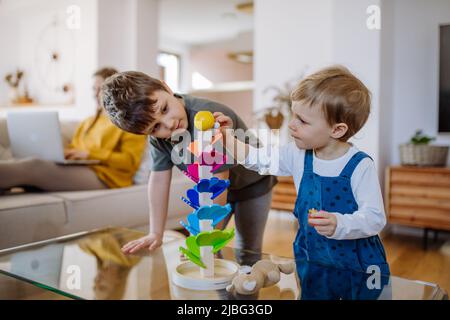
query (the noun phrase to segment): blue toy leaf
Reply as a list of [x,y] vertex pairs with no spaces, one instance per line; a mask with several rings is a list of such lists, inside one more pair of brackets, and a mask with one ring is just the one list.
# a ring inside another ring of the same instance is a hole
[[206,192],[213,193],[213,195],[210,199],[214,199],[228,188],[230,184],[230,180],[222,180],[216,177],[214,177],[210,179],[204,179],[200,180],[198,184],[193,188],[198,192]]
[[217,204],[214,204],[210,206],[203,206],[196,210],[195,213],[200,220],[202,219],[206,219],[213,220],[213,224],[212,222],[213,228],[228,215],[231,211],[231,205],[229,204],[224,205],[226,206],[221,206]]
[[199,196],[198,192],[194,189],[188,189],[186,194],[188,198],[191,202],[193,205],[197,206],[197,209],[200,205],[199,200]]
[[[201,179],[198,184],[197,184],[195,188],[196,188],[198,192],[210,192],[209,189],[210,183],[210,179]],[[215,178],[210,178],[213,179]],[[216,177],[215,179],[217,179]]]
[[230,184],[230,181],[228,180],[222,180],[216,179],[219,181],[215,181],[210,184],[210,192],[214,193],[213,194],[212,199],[216,198],[218,196],[228,188]]
[[181,197],[182,201],[183,201],[194,209],[198,209],[199,207],[199,205],[195,203],[194,203],[182,196]]
[[180,221],[181,225],[193,235],[197,235],[200,231],[200,224],[199,220],[205,220],[203,219],[213,220],[212,224],[213,228],[229,214],[230,214],[232,209],[230,204],[224,205],[226,206],[221,206],[217,204],[214,204],[210,206],[203,206],[193,212],[187,216],[187,223]]
[[182,221],[180,221],[180,223],[185,229],[189,231],[189,233],[193,235],[196,235],[201,231],[197,230],[189,225]]

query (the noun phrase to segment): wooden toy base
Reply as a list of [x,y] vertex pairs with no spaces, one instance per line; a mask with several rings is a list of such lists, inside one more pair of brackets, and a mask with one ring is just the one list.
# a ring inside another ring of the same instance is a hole
[[172,281],[177,285],[186,289],[199,290],[218,290],[226,288],[237,274],[239,270],[239,265],[232,261],[220,259],[214,259],[214,270],[215,272],[214,277],[208,278],[202,278],[200,274],[200,267],[190,261],[183,262],[177,266],[172,275]]

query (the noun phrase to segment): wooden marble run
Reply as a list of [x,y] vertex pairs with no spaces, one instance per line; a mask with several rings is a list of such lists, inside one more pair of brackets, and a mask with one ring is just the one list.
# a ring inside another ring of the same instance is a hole
[[180,250],[188,260],[179,264],[173,274],[174,283],[182,287],[197,290],[210,290],[223,289],[229,285],[238,272],[239,265],[231,261],[214,258],[215,254],[234,238],[234,229],[223,230],[215,229],[217,225],[231,213],[231,205],[227,204],[223,206],[213,203],[214,199],[224,192],[230,185],[229,180],[222,180],[212,176],[214,172],[226,163],[226,156],[217,151],[215,147],[222,138],[213,116],[209,111],[200,111],[195,115],[194,122],[196,138],[190,145],[188,149],[195,156],[196,162],[187,166],[186,175],[197,184],[193,188],[186,191],[186,197],[182,197],[183,201],[195,210],[187,216],[187,220],[180,222],[185,229],[189,231],[190,235],[186,240],[185,247],[179,247]]

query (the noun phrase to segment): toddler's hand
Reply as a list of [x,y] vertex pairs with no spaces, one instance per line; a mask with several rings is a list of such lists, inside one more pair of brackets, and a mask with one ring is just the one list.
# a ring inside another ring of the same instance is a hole
[[162,242],[162,235],[155,233],[150,233],[150,234],[128,243],[124,246],[122,248],[122,252],[125,254],[132,254],[138,251],[143,248],[147,248],[150,252],[156,249],[161,246]]
[[308,223],[315,228],[318,233],[322,235],[327,237],[332,236],[335,232],[337,225],[337,221],[336,216],[325,211],[322,210],[318,212],[312,213],[308,216]]
[[219,123],[220,124],[220,128],[219,129],[222,136],[223,142],[226,146],[228,135],[232,132],[228,129],[233,129],[233,122],[231,118],[227,116],[220,112],[214,112],[213,115],[215,119],[215,121]]
[[215,121],[219,123],[220,125],[220,129],[232,129],[233,127],[233,122],[231,118],[227,116],[220,112],[214,112],[213,115],[215,119]]

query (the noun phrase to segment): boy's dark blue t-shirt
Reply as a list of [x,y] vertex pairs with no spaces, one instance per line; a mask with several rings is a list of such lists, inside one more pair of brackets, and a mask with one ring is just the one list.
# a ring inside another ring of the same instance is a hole
[[[276,176],[266,175],[262,176],[255,172],[247,169],[240,165],[232,165],[226,164],[216,171],[216,173],[229,169],[230,188],[228,190],[228,201],[231,202],[241,201],[261,196],[270,191],[277,182]],[[230,108],[220,103],[209,100],[188,95],[176,94],[176,96],[183,100],[187,114],[188,120],[188,130],[193,141],[194,137],[194,117],[197,112],[206,110],[212,112],[221,112],[230,117],[233,121],[234,129],[240,129],[247,130],[247,127],[240,117]],[[175,165],[171,159],[172,148],[179,142],[172,142],[169,140],[149,137],[150,149],[150,160],[151,158],[150,170],[155,171],[162,171],[170,169]],[[182,163],[176,166],[181,170],[186,170],[186,165]]]

